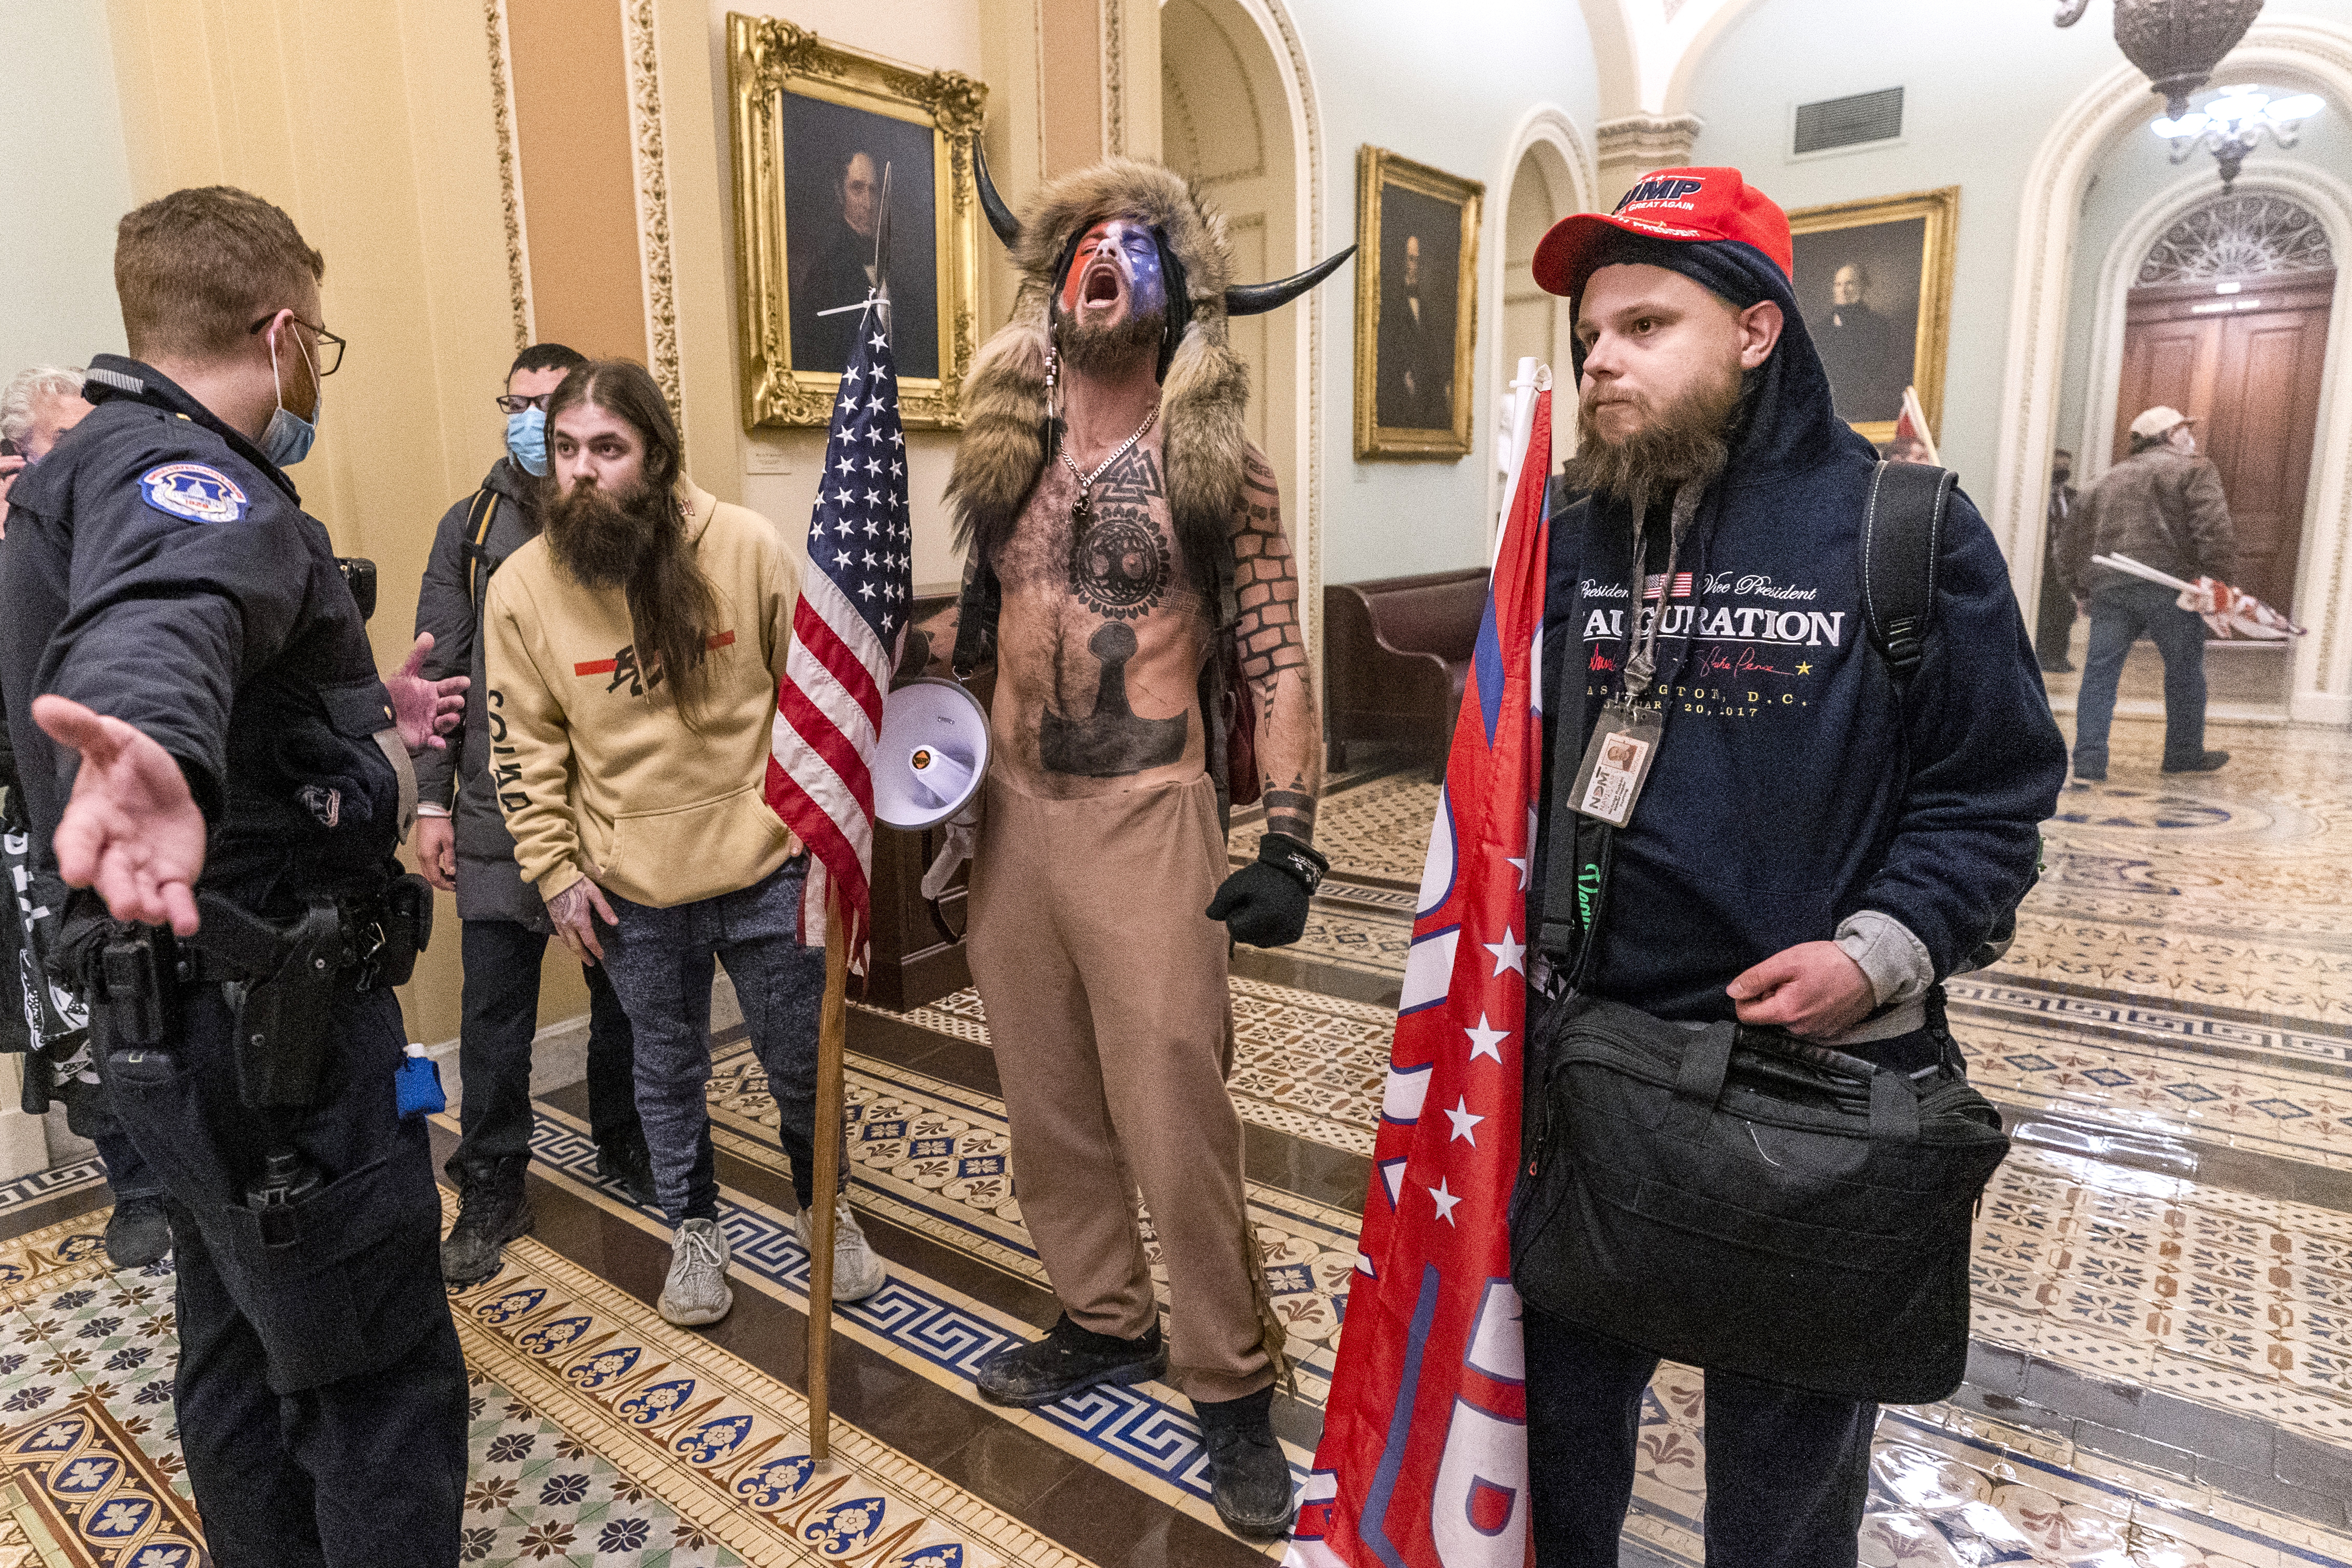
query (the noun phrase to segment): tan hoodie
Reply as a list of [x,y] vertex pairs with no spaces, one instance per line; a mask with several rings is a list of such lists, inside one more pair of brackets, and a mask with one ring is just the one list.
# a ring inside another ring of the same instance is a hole
[[632,623],[621,589],[586,589],[558,565],[542,534],[515,552],[490,580],[484,618],[492,778],[524,878],[551,898],[585,876],[638,904],[665,908],[742,889],[775,872],[798,847],[762,792],[798,580],[775,528],[755,512],[724,504],[681,477],[677,493],[690,512],[686,534],[721,604],[720,624],[709,633],[712,681],[699,733],[684,724],[667,683],[647,686],[634,658]]

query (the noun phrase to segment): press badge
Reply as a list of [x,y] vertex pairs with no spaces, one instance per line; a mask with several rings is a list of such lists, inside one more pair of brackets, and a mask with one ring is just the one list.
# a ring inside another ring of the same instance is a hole
[[1655,706],[1637,706],[1612,701],[1606,706],[1591,738],[1573,789],[1574,809],[1581,814],[1622,829],[1628,824],[1654,759],[1663,727],[1663,709]]

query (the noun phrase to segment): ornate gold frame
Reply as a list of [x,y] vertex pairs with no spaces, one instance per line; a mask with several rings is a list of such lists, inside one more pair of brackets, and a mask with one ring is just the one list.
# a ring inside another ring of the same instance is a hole
[[[1925,227],[1913,382],[1929,426],[1939,441],[1958,211],[1961,187],[1951,186],[1888,197],[1864,199],[1790,211],[1791,234],[1806,235],[1925,217]],[[1850,422],[1852,429],[1877,444],[1894,440],[1896,421]]]
[[791,363],[782,174],[786,155],[779,132],[781,95],[786,90],[932,128],[934,149],[940,377],[900,379],[899,413],[908,428],[960,428],[961,384],[977,348],[978,207],[970,138],[981,126],[987,88],[961,72],[919,70],[833,44],[786,20],[730,13],[727,17],[738,265],[740,367],[744,428],[825,426],[839,390],[836,373],[793,370]]
[[[1454,176],[1366,143],[1359,152],[1355,333],[1354,446],[1356,458],[1457,459],[1473,451],[1474,351],[1477,327],[1477,258],[1484,183]],[[1452,428],[1410,429],[1381,425],[1377,411],[1379,320],[1381,278],[1381,189],[1391,183],[1457,206],[1462,214]]]

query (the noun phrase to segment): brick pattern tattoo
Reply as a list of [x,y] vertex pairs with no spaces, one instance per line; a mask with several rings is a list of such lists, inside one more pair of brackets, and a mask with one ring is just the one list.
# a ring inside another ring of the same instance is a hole
[[1286,781],[1276,769],[1279,762],[1265,743],[1279,690],[1295,683],[1307,713],[1313,710],[1307,690],[1307,653],[1298,620],[1297,564],[1282,526],[1277,480],[1260,455],[1253,449],[1246,459],[1244,502],[1234,525],[1235,585],[1238,611],[1235,631],[1243,673],[1259,709],[1261,787],[1267,829],[1311,844],[1316,813],[1316,787],[1302,769],[1292,769]]

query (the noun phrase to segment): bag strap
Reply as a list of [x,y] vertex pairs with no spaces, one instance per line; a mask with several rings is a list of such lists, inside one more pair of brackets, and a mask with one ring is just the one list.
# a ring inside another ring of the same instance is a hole
[[1956,475],[1948,469],[1924,465],[1880,461],[1874,471],[1859,543],[1864,618],[1871,643],[1884,660],[1899,693],[1905,691],[1922,657],[1935,607],[1938,559]]
[[478,612],[484,562],[487,558],[486,542],[500,497],[486,486],[477,493],[468,519],[464,552],[467,562],[469,605]]

